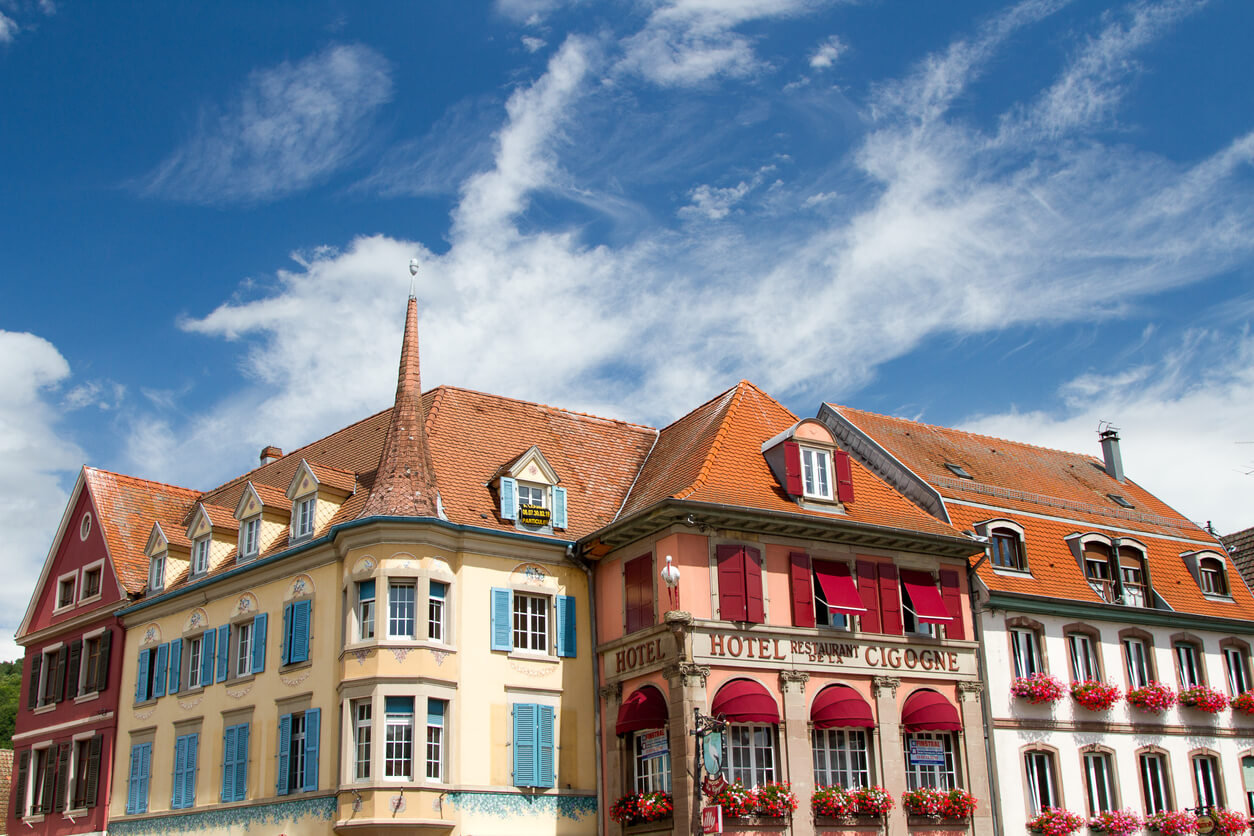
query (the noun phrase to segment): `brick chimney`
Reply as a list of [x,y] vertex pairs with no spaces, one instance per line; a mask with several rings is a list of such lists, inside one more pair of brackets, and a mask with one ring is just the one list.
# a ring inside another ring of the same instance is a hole
[[264,466],[283,457],[283,451],[275,446],[271,445],[263,448],[260,454],[260,464]]

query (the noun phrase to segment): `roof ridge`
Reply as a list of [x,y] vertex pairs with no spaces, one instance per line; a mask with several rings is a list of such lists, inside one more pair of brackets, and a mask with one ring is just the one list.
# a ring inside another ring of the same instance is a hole
[[456,386],[442,384],[435,389],[446,389],[484,397],[552,410],[581,418],[587,418],[651,431],[657,429],[649,425],[617,418],[612,418],[529,400]]
[[151,486],[163,488],[199,496],[209,493],[195,489],[176,485],[156,480],[149,479],[128,474],[119,473],[88,465],[83,465],[85,470],[91,473],[143,483]]
[[[690,496],[702,487],[708,478],[715,459],[741,400],[742,391],[747,381],[742,380],[734,386],[724,392],[723,397],[731,396],[730,402],[723,411],[723,415],[714,438],[710,445],[705,458],[694,481],[687,489],[683,496],[675,497],[681,499]],[[689,414],[698,411],[693,409]],[[713,401],[707,401],[703,406]]]

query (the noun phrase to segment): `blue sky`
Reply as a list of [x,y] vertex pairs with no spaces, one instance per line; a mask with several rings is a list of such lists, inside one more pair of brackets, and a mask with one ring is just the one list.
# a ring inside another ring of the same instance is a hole
[[3,597],[5,612],[23,607],[80,463],[205,489],[252,465],[263,444],[292,448],[389,405],[411,258],[418,257],[424,379],[661,425],[745,377],[807,416],[824,400],[1096,454],[1099,419],[1121,426],[1129,474],[1192,518],[1227,532],[1254,524],[1254,134],[1253,5],[1245,2],[824,2],[820,0],[499,0],[495,3],[93,4],[0,0],[1,251],[5,302],[0,312],[0,522],[18,582]]

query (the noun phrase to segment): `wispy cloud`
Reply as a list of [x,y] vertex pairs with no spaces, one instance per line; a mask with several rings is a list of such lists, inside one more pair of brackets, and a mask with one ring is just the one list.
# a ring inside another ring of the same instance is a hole
[[0,12],[0,43],[8,44],[12,42],[19,30],[17,23],[11,18]]
[[252,73],[235,101],[224,109],[205,108],[191,137],[142,181],[146,194],[174,200],[206,204],[268,201],[308,188],[351,162],[368,140],[370,127],[378,109],[392,97],[392,85],[388,63],[376,52],[362,45],[335,45],[296,63],[287,62]]
[[814,69],[825,69],[834,65],[847,50],[847,46],[838,35],[833,35],[821,43],[809,57],[809,66]]

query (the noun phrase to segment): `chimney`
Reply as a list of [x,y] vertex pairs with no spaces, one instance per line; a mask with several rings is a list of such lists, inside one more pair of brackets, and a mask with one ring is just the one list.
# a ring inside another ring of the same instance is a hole
[[260,464],[263,466],[275,461],[283,457],[283,451],[275,446],[271,445],[263,448],[260,454]]
[[1108,474],[1119,482],[1124,482],[1124,475],[1120,452],[1118,430],[1114,427],[1108,427],[1098,433],[1102,448],[1105,469]]

